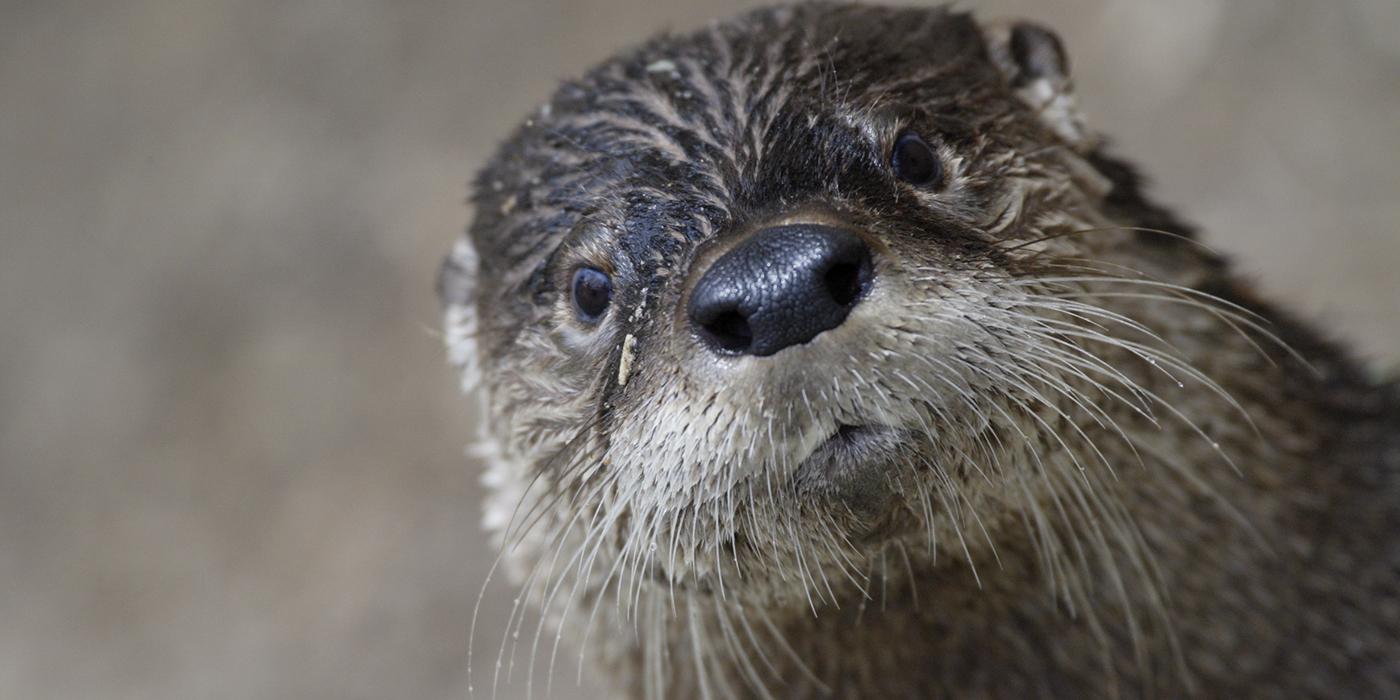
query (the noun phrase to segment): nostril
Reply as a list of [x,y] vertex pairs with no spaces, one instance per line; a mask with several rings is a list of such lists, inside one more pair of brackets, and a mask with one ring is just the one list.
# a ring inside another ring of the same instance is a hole
[[753,339],[753,334],[748,320],[737,311],[731,310],[722,313],[702,326],[704,330],[714,343],[723,349],[730,352],[743,352],[751,346]]
[[859,264],[851,263],[842,263],[832,267],[825,275],[825,284],[830,297],[838,306],[847,306],[856,301],[862,290],[862,284]]

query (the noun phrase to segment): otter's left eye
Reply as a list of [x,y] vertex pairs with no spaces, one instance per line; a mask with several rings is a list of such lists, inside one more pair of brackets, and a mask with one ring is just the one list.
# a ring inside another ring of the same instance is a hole
[[941,184],[943,174],[941,161],[931,146],[924,141],[918,134],[907,132],[898,137],[891,152],[890,165],[895,175],[902,180],[912,185],[936,187]]
[[572,297],[574,306],[580,319],[589,323],[597,322],[607,309],[611,301],[612,287],[609,276],[600,270],[589,267],[582,267],[575,271],[572,283]]

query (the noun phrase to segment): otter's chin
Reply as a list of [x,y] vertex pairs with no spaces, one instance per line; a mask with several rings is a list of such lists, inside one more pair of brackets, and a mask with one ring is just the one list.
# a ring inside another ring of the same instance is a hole
[[839,425],[833,433],[799,464],[792,478],[798,492],[816,498],[828,499],[850,509],[854,515],[876,516],[888,509],[897,493],[901,453],[908,450],[910,437],[905,430],[879,425]]

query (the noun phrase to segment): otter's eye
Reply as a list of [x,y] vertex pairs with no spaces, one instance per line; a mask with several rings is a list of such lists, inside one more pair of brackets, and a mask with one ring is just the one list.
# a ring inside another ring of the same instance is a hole
[[898,137],[891,152],[890,165],[895,175],[909,184],[923,186],[937,186],[941,183],[943,175],[941,162],[934,150],[918,134],[907,132]]
[[574,306],[580,319],[590,323],[597,322],[610,305],[612,290],[611,280],[607,274],[595,268],[583,267],[575,271],[572,283],[572,297]]

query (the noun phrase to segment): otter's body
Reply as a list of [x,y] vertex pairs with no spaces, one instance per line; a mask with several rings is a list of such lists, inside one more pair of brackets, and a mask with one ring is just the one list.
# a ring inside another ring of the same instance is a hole
[[[552,665],[574,655],[556,650],[555,627],[624,695],[661,697],[1400,696],[1400,402],[1393,387],[1373,385],[1342,349],[1259,299],[1175,217],[1145,198],[1134,170],[1108,154],[1074,109],[1065,57],[1054,35],[1028,24],[982,26],[960,13],[815,4],[758,11],[693,35],[659,38],[572,81],[511,137],[478,178],[475,222],[443,270],[452,357],[485,401],[490,527],[502,541],[506,565],[545,620],[501,644],[502,667]],[[498,647],[476,640],[477,685],[488,673]]]

